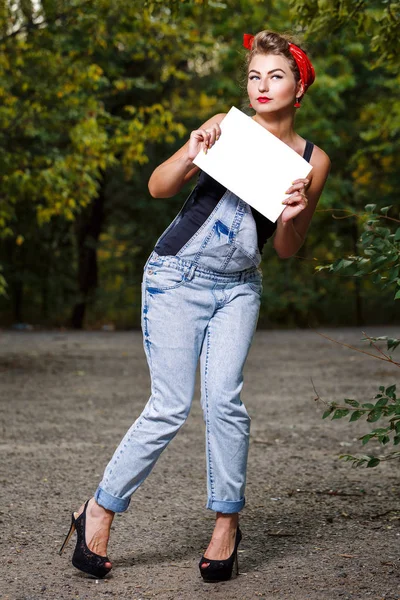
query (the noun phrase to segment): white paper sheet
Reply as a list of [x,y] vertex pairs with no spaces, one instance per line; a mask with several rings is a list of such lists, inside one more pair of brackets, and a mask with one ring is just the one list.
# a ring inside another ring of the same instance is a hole
[[232,107],[221,123],[221,137],[207,153],[200,151],[193,161],[197,166],[269,219],[275,222],[285,207],[281,202],[288,197],[285,193],[295,179],[306,178],[312,168],[310,164],[283,142],[238,109]]

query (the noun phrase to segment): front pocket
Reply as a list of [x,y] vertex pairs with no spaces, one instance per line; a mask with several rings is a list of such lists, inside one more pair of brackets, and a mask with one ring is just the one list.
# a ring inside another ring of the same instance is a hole
[[146,290],[150,293],[158,293],[177,288],[186,283],[186,279],[184,273],[171,267],[163,266],[157,266],[154,264],[149,263],[145,273],[145,284]]
[[255,292],[260,296],[262,295],[262,291],[263,289],[262,284],[260,281],[254,280],[256,281],[249,281],[245,283]]

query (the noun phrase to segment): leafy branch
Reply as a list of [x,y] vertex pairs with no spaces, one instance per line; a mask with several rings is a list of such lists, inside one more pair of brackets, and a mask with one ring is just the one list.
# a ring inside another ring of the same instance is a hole
[[[367,422],[373,423],[383,418],[389,419],[388,426],[377,428],[364,435],[359,438],[364,446],[371,440],[375,440],[383,446],[391,442],[395,446],[400,443],[400,399],[396,395],[396,384],[386,387],[382,386],[379,387],[379,392],[374,398],[375,402],[371,402],[361,403],[357,400],[348,398],[344,399],[344,404],[333,402],[328,402],[322,399],[317,392],[313,383],[314,390],[316,394],[315,401],[320,401],[327,407],[322,416],[323,419],[330,417],[333,420],[344,418],[350,415],[349,422],[354,422],[365,416]],[[339,456],[347,462],[352,462],[355,467],[364,465],[370,468],[377,466],[380,462],[394,459],[400,457],[400,452],[397,451],[380,457],[365,455],[356,457],[348,454]],[[399,344],[400,340],[396,340]]]
[[363,340],[368,339],[371,343],[383,356],[378,355],[334,339],[323,333],[316,331],[316,333],[322,337],[340,345],[377,359],[383,360],[392,364],[400,368],[400,363],[392,359],[392,357],[387,355],[379,348],[372,342],[379,341],[387,341],[388,350],[397,348],[396,347],[400,344],[400,340],[395,338],[389,338],[384,336],[377,338],[373,338],[369,336],[364,332],[361,333],[366,336]]
[[382,226],[380,222],[382,218],[398,223],[398,219],[386,215],[392,206],[382,207],[378,212],[375,204],[367,204],[365,209],[369,216],[365,224],[365,229],[360,238],[360,245],[363,252],[359,255],[352,255],[337,260],[330,264],[317,266],[316,271],[328,270],[330,272],[340,272],[345,275],[353,277],[373,276],[373,283],[381,285],[383,289],[395,285],[395,300],[400,299],[400,226],[394,232],[387,227]]

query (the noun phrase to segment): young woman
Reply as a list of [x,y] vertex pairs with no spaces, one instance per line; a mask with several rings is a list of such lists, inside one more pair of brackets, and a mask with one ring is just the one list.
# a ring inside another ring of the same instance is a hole
[[[75,567],[97,577],[104,577],[113,566],[106,555],[109,533],[114,513],[126,511],[133,493],[150,472],[161,453],[183,424],[189,412],[194,389],[196,367],[200,358],[202,386],[202,405],[206,427],[206,443],[208,508],[216,512],[215,528],[209,545],[199,564],[201,576],[207,581],[229,580],[237,560],[237,548],[242,536],[238,524],[238,514],[243,507],[249,437],[249,417],[240,397],[243,381],[242,372],[257,323],[261,292],[261,274],[258,268],[263,245],[274,233],[273,246],[281,259],[294,255],[302,245],[329,171],[330,161],[323,151],[297,134],[294,129],[295,112],[308,88],[314,81],[314,70],[306,54],[285,37],[273,32],[263,31],[254,36],[245,35],[244,44],[248,51],[248,95],[255,114],[253,119],[310,162],[313,168],[308,178],[296,180],[287,191],[286,205],[276,224],[271,222],[203,172],[199,174],[196,185],[181,211],[158,241],[144,268],[142,325],[145,350],[151,376],[151,396],[142,413],[123,438],[106,469],[101,483],[93,497],[72,516],[71,527],[60,553],[76,528],[77,542],[72,561]],[[217,114],[192,133],[186,144],[153,172],[149,182],[150,195],[159,198],[171,197],[200,171],[192,162],[200,150],[206,150],[219,140],[224,114]]]

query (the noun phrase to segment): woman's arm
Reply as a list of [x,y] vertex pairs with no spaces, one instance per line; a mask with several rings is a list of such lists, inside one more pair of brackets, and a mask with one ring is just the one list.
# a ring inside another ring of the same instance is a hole
[[[329,173],[330,165],[330,159],[321,149],[315,146],[312,156],[311,164],[313,168],[308,180],[296,180],[287,192],[292,195],[285,201],[286,207],[279,218],[277,224],[277,229],[274,238],[273,245],[277,253],[280,258],[288,258],[296,254],[304,242],[307,231],[327,178]],[[303,195],[306,190],[306,197]]]
[[175,154],[156,168],[153,172],[149,180],[148,186],[150,194],[155,198],[166,198],[171,197],[178,193],[185,183],[191,179],[198,171],[198,167],[193,164],[193,160],[200,150],[210,148],[221,133],[219,125],[226,114],[220,113],[207,120],[198,130],[192,131],[190,138]]

